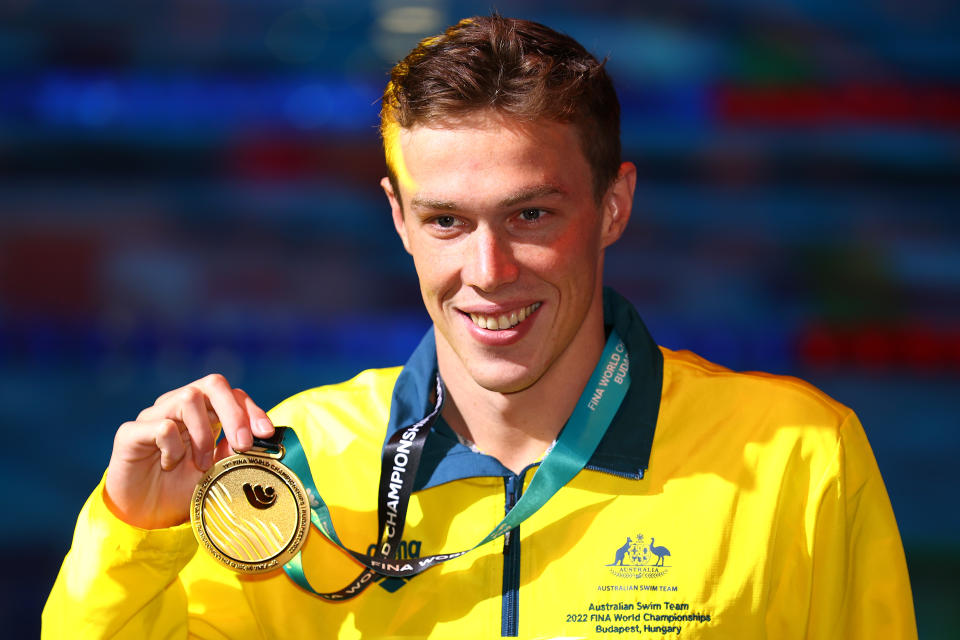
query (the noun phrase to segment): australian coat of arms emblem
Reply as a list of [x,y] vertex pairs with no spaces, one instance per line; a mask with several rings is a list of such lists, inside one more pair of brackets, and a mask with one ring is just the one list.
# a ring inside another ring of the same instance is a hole
[[649,578],[656,578],[666,574],[671,566],[672,553],[665,545],[657,545],[654,537],[649,538],[649,543],[643,534],[638,534],[632,537],[627,537],[625,542],[613,552],[613,561],[605,566],[610,567],[611,573],[618,577]]

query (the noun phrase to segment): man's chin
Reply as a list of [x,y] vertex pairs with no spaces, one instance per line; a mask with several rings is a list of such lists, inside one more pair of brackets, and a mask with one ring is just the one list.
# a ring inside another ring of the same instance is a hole
[[504,394],[511,394],[526,390],[536,383],[540,376],[528,369],[506,373],[502,371],[496,372],[471,372],[471,377],[481,387],[489,391]]

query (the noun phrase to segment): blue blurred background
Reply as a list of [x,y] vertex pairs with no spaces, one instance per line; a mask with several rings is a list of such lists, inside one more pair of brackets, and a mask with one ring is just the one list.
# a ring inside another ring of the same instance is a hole
[[[362,367],[401,364],[427,325],[411,263],[396,239],[377,180],[385,173],[376,129],[378,101],[389,67],[419,39],[464,16],[490,11],[487,3],[447,0],[334,1],[330,0],[173,0],[157,3],[8,0],[0,4],[0,428],[8,446],[0,471],[6,494],[0,622],[6,637],[35,637],[43,602],[69,543],[76,514],[108,462],[114,430],[163,392],[212,371],[222,372],[266,407],[301,389],[349,377]],[[960,4],[946,0],[840,3],[823,0],[679,0],[639,3],[530,0],[497,4],[502,13],[539,20],[572,35],[608,63],[622,96],[625,157],[638,163],[640,177],[632,226],[608,257],[608,281],[637,304],[660,344],[691,349],[730,367],[800,375],[859,411],[884,474],[907,550],[922,638],[954,637],[960,625],[960,521],[953,468],[960,454],[956,396],[960,379]]]

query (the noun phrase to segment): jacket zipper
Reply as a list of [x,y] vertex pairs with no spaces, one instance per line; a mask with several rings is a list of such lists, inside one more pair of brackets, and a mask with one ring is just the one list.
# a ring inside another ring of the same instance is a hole
[[[503,573],[501,637],[517,637],[518,631],[520,568],[520,530],[519,526],[505,533],[503,552]],[[514,474],[505,478],[505,513],[510,511],[519,499],[522,492],[525,469],[519,476]]]
[[[518,526],[504,534],[503,561],[501,637],[518,637],[520,569],[521,565],[520,544],[520,527]],[[527,470],[539,465],[535,463],[522,470],[519,475],[513,474],[504,478],[505,488],[505,514],[509,512],[519,500],[523,492],[524,478]],[[644,471],[640,470],[636,473],[626,473],[608,470],[589,465],[584,468],[624,478],[643,479]]]

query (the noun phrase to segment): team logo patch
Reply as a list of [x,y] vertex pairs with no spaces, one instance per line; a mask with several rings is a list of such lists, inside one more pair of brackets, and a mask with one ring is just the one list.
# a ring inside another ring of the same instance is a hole
[[638,534],[632,537],[627,537],[624,543],[613,551],[613,561],[606,565],[614,576],[625,578],[658,578],[666,574],[672,566],[672,553],[666,546],[656,544],[656,540],[653,536],[647,540],[643,534]]

